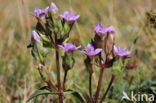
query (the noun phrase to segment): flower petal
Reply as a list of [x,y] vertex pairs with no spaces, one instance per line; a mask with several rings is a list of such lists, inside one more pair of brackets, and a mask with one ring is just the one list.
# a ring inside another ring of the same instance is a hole
[[65,50],[64,46],[62,45],[58,45],[58,47],[64,49]]
[[99,48],[95,50],[95,55],[99,54],[102,50],[103,49]]

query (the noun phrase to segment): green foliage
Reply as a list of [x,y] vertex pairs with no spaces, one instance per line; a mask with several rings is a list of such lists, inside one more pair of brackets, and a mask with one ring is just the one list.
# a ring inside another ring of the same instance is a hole
[[43,47],[42,48],[41,43],[37,42],[36,41],[32,49],[32,54],[34,58],[42,63],[44,62],[44,58],[45,58],[47,54],[47,50]]
[[80,94],[79,92],[69,89],[65,91],[64,94],[67,95],[65,94],[69,94],[73,96],[74,96],[75,100],[76,98],[76,103],[86,103],[84,99]]
[[40,88],[40,89],[35,91],[28,99],[27,102],[28,102],[32,99],[37,97],[37,96],[46,94],[57,95],[59,93],[55,93],[50,90],[50,88],[49,88],[47,86]]

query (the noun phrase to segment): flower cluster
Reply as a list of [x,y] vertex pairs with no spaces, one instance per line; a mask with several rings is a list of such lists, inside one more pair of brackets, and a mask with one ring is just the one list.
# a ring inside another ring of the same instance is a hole
[[[63,103],[63,92],[68,92],[67,88],[66,87],[66,80],[68,71],[73,68],[74,64],[75,64],[74,53],[77,50],[79,50],[79,53],[85,54],[86,59],[84,60],[85,64],[86,67],[89,72],[89,94],[90,102],[93,103],[97,103],[99,96],[104,68],[114,68],[116,69],[112,69],[112,76],[111,83],[113,82],[115,74],[122,71],[121,68],[123,65],[122,61],[128,57],[131,53],[127,49],[123,48],[123,49],[115,45],[115,41],[112,37],[112,36],[116,36],[111,34],[115,34],[115,30],[113,26],[108,26],[104,27],[101,22],[98,22],[98,23],[93,29],[95,33],[95,36],[87,46],[86,49],[81,49],[81,45],[77,46],[69,41],[70,39],[70,30],[71,32],[73,26],[76,21],[80,16],[79,14],[75,14],[72,12],[68,11],[64,11],[64,13],[59,15],[59,16],[55,14],[57,14],[59,10],[56,5],[52,2],[51,4],[44,9],[35,8],[35,10],[33,16],[35,16],[37,20],[36,28],[31,33],[31,48],[32,56],[40,63],[38,69],[42,79],[47,83],[48,89],[50,92],[54,91],[58,93],[58,97],[59,103]],[[47,66],[45,59],[47,56],[49,48],[54,49],[55,51],[55,56],[57,80],[57,84],[52,82],[49,71],[48,70],[46,64]],[[95,63],[100,69],[100,73],[98,85],[97,90],[95,94],[95,98],[93,99],[91,91],[92,91],[92,74],[95,72],[94,67]],[[61,70],[59,69],[63,68],[64,72],[64,79],[62,83],[61,81],[60,75]],[[102,103],[105,98],[106,93],[102,98],[101,97],[100,103]],[[60,58],[60,54],[59,50],[62,50],[66,52],[63,52],[61,58]],[[62,60],[62,68],[60,65],[60,59],[63,59]],[[42,73],[44,69],[47,73]]]

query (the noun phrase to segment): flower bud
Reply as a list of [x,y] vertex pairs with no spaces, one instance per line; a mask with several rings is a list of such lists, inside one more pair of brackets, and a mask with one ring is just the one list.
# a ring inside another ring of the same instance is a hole
[[51,5],[50,3],[48,11],[53,14],[56,14],[58,11],[58,9],[56,5],[54,4],[56,3],[51,2]]
[[64,70],[67,71],[71,69],[74,65],[75,61],[72,54],[68,53],[64,53],[66,54],[62,57],[63,62],[62,60],[63,63],[62,64]]
[[104,46],[104,40],[101,36],[97,35],[95,35],[94,39],[95,47],[98,48],[103,48]]
[[34,29],[31,34],[31,42],[35,42],[36,41],[40,42],[40,37],[36,31]]

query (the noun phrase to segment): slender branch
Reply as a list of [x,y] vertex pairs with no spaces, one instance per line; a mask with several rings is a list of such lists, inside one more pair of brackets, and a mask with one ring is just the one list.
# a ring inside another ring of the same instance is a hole
[[91,103],[93,103],[92,90],[92,73],[89,73],[89,94]]
[[110,82],[107,89],[99,103],[102,103],[106,97],[108,93],[108,92],[110,89],[115,77],[116,76],[112,75]]
[[68,70],[64,72],[64,76],[63,85],[63,90],[65,90],[66,77],[67,77]]
[[97,88],[95,98],[95,102],[93,103],[97,103],[98,102],[98,98],[101,87],[101,86],[103,75],[104,68],[102,67],[100,70],[100,74]]

